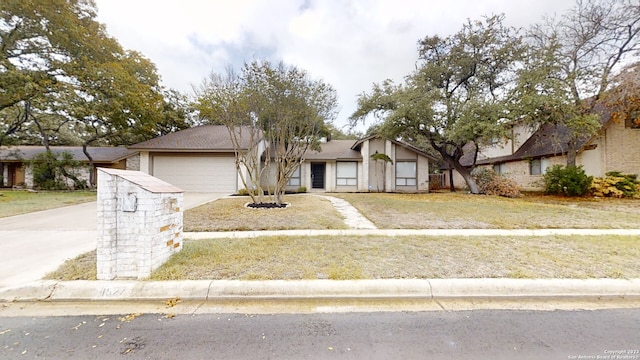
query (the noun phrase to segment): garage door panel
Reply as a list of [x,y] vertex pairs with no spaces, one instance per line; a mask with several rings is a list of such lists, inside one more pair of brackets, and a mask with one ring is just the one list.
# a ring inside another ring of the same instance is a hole
[[181,188],[186,191],[201,192],[217,192],[234,193],[236,190],[236,174],[234,158],[229,156],[182,156],[158,155],[153,157],[153,175],[163,180]]

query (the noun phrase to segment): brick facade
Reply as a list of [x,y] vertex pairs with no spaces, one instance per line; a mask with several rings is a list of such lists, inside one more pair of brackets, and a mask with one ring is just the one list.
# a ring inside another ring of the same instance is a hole
[[183,195],[182,190],[144,173],[132,171],[109,169],[98,169],[97,221],[97,279],[102,280],[125,279],[141,279],[147,277],[173,254],[181,250],[183,241],[182,233],[183,225]]

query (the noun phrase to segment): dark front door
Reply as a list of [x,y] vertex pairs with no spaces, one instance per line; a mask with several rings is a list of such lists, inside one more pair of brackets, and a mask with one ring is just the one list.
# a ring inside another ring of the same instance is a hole
[[324,189],[325,185],[325,171],[326,167],[325,163],[312,163],[311,165],[312,189]]

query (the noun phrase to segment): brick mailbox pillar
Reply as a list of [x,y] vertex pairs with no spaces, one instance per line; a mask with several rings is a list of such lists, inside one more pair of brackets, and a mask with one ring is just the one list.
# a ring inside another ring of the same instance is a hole
[[102,280],[125,279],[139,279],[147,277],[173,254],[181,250],[183,243],[183,190],[145,173],[134,171],[98,168],[97,202],[97,279]]

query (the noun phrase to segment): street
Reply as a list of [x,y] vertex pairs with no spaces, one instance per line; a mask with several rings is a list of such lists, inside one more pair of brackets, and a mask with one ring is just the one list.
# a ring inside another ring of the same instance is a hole
[[0,358],[5,359],[320,359],[618,359],[640,360],[640,309],[572,311],[528,311],[498,310],[313,314],[248,315],[236,314],[170,315],[151,314],[51,317],[0,317]]

